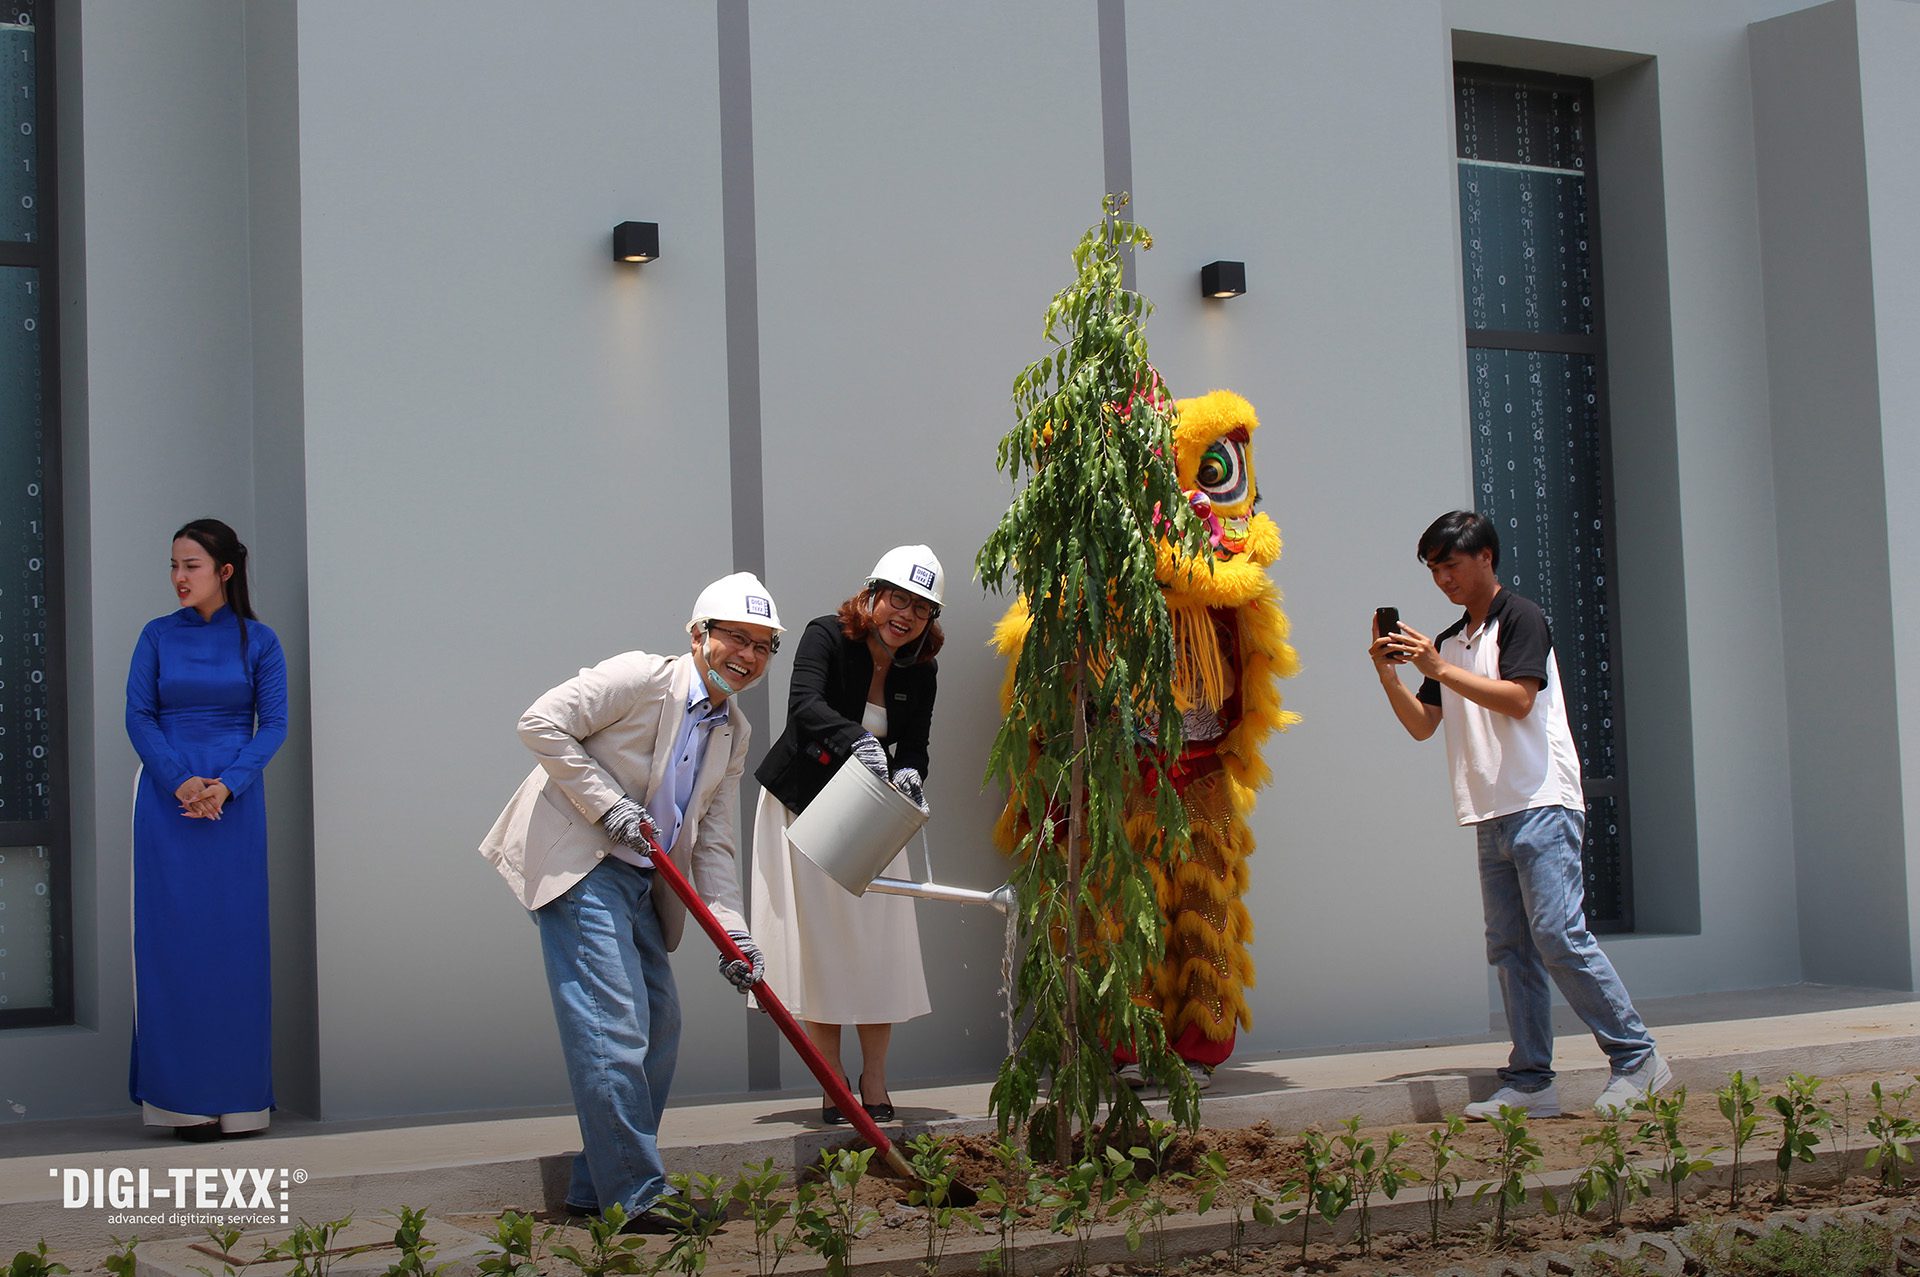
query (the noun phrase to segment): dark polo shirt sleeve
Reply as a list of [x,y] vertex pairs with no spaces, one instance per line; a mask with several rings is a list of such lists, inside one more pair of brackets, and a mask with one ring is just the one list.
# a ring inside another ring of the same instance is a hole
[[[1426,704],[1438,707],[1442,704],[1441,685],[1434,679],[1430,677],[1424,679],[1416,694],[1418,700]],[[1433,640],[1436,650],[1447,640],[1463,631],[1468,622],[1468,617],[1464,615]]]
[[1548,663],[1551,658],[1552,642],[1550,627],[1542,609],[1533,601],[1503,589],[1499,592],[1490,611],[1498,622],[1499,672],[1502,680],[1534,679],[1544,687],[1548,677]]

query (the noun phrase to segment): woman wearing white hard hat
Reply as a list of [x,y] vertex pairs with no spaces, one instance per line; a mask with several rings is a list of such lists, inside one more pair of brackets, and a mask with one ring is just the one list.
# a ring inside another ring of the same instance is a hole
[[[832,614],[809,622],[796,648],[785,730],[755,774],[764,789],[755,818],[751,925],[765,952],[769,977],[829,1062],[839,1063],[843,1025],[856,1025],[864,1064],[857,1084],[862,1105],[878,1122],[894,1119],[885,1070],[892,1025],[930,1012],[912,899],[874,894],[856,898],[795,851],[785,836],[788,825],[815,798],[841,764],[864,766],[921,805],[942,634],[938,621],[946,578],[938,560],[924,544],[891,549],[877,562],[864,587]],[[847,1117],[823,1101],[822,1121],[840,1125]],[[895,877],[905,872],[905,852],[886,871]]]

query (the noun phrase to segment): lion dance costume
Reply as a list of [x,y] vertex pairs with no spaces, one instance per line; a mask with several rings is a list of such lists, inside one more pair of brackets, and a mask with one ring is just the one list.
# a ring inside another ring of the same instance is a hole
[[[1192,853],[1183,861],[1167,854],[1154,814],[1152,773],[1128,803],[1128,834],[1137,846],[1154,849],[1147,857],[1168,941],[1150,995],[1160,1010],[1175,1054],[1205,1072],[1229,1058],[1238,1028],[1252,1027],[1244,991],[1256,981],[1251,955],[1252,920],[1243,902],[1254,843],[1247,823],[1257,791],[1271,776],[1260,750],[1271,732],[1291,726],[1298,716],[1282,710],[1278,682],[1299,670],[1280,594],[1265,572],[1282,551],[1279,529],[1267,514],[1253,512],[1258,496],[1249,444],[1258,421],[1250,403],[1237,394],[1220,390],[1176,403],[1175,441],[1178,479],[1213,543],[1213,566],[1179,558],[1163,541],[1156,574],[1166,596],[1176,643],[1175,697],[1183,713],[1184,747],[1167,773],[1187,813]],[[997,624],[993,644],[1009,661],[1008,683],[1030,620],[1021,600]],[[1009,809],[998,828],[1004,847],[1014,843],[1014,813]]]

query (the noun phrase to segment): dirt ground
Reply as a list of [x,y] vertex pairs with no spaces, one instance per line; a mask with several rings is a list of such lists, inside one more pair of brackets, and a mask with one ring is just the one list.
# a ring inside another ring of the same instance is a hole
[[[1297,1240],[1248,1249],[1240,1258],[1244,1272],[1307,1273],[1337,1277],[1395,1273],[1413,1277],[1455,1264],[1484,1264],[1491,1254],[1483,1228],[1457,1223],[1435,1248],[1424,1233],[1377,1233],[1370,1256],[1361,1260],[1352,1242],[1313,1241],[1303,1271]],[[1245,1129],[1203,1129],[1177,1137],[1165,1170],[1192,1175],[1210,1151],[1226,1159],[1232,1184],[1254,1186],[1269,1197],[1297,1175],[1301,1164],[1301,1132],[1277,1129],[1264,1122]],[[919,1271],[927,1240],[926,1214],[906,1201],[909,1184],[873,1173],[859,1184],[859,1201],[879,1216],[855,1243],[853,1261],[905,1275]],[[1872,1143],[1865,1129],[1873,1110],[1868,1087],[1877,1080],[1889,1094],[1915,1082],[1909,1074],[1859,1074],[1827,1080],[1820,1099],[1834,1115],[1834,1127],[1821,1132],[1820,1149],[1861,1149]],[[1782,1088],[1764,1087],[1758,1128],[1743,1152],[1739,1214],[1759,1219],[1772,1207],[1779,1122],[1766,1100]],[[1535,1185],[1527,1205],[1509,1228],[1517,1258],[1538,1250],[1567,1250],[1610,1233],[1604,1221],[1541,1217]],[[1605,1125],[1588,1114],[1531,1122],[1530,1134],[1541,1145],[1543,1174],[1586,1165],[1593,1151],[1580,1143]],[[1886,1200],[1920,1206],[1912,1188],[1887,1196],[1876,1182],[1856,1177],[1843,1185],[1793,1185],[1788,1205],[1802,1211]],[[1730,1144],[1728,1127],[1710,1090],[1688,1095],[1681,1138],[1694,1155]],[[752,1227],[736,1209],[716,1239],[706,1271],[711,1274],[756,1273]],[[576,1222],[535,1209],[540,1272],[570,1277],[573,1267],[552,1254],[554,1246],[588,1247],[588,1233]],[[1002,1174],[991,1140],[970,1136],[952,1142],[957,1181],[979,1190]],[[1491,1127],[1472,1122],[1456,1142],[1463,1155],[1452,1167],[1469,1183],[1491,1176],[1485,1160],[1497,1144]],[[1630,1208],[1624,1221],[1629,1229],[1652,1231],[1675,1227],[1664,1189]],[[1728,1192],[1723,1188],[1685,1197],[1682,1223],[1729,1214]],[[1025,1210],[1016,1245],[1023,1248],[1057,1240],[1039,1209]],[[1194,1216],[1196,1186],[1175,1181],[1161,1194],[1174,1212],[1173,1224]],[[1406,1124],[1401,1164],[1422,1170],[1424,1140],[1435,1124]],[[497,1215],[445,1214],[445,1222],[482,1236],[492,1235]],[[108,1277],[99,1254],[62,1254],[76,1277]],[[1185,1260],[1186,1271],[1197,1274],[1225,1273],[1233,1258],[1222,1251]],[[1659,1155],[1628,1121],[1621,1124],[1635,1162],[1655,1161]],[[784,1272],[818,1266],[816,1258],[797,1246],[782,1265]],[[1109,1266],[1109,1273],[1151,1270],[1145,1248],[1128,1264]],[[1401,1190],[1400,1200],[1425,1201],[1426,1187],[1416,1182]],[[1383,1146],[1389,1128],[1372,1126],[1359,1133]],[[649,1238],[644,1255],[649,1259],[664,1250],[668,1238]],[[1218,1204],[1207,1220],[1224,1224],[1229,1216]],[[1920,1091],[1915,1091],[1907,1115],[1920,1117]],[[1035,1258],[1023,1253],[1016,1262],[1025,1274]],[[954,1230],[954,1250],[967,1241],[966,1229]],[[1297,1222],[1281,1235],[1298,1239]]]
[[[1483,1228],[1459,1228],[1433,1248],[1425,1233],[1378,1233],[1370,1257],[1360,1259],[1352,1242],[1312,1242],[1305,1272],[1333,1277],[1367,1277],[1383,1273],[1422,1274],[1452,1265],[1484,1263],[1491,1252]],[[1226,1159],[1233,1182],[1256,1185],[1270,1195],[1298,1174],[1301,1164],[1301,1132],[1279,1130],[1264,1122],[1244,1129],[1203,1129],[1178,1138],[1165,1169],[1192,1175],[1210,1150]],[[926,1250],[925,1212],[906,1204],[907,1183],[871,1174],[859,1186],[859,1201],[881,1217],[854,1245],[855,1264],[879,1263],[899,1274],[916,1272]],[[1827,1080],[1819,1098],[1835,1117],[1832,1129],[1822,1131],[1820,1149],[1860,1149],[1871,1143],[1865,1127],[1873,1111],[1869,1087],[1878,1080],[1889,1095],[1915,1082],[1910,1074],[1859,1074]],[[1760,1123],[1743,1151],[1740,1214],[1757,1219],[1772,1210],[1779,1123],[1767,1100],[1783,1088],[1763,1087]],[[1510,1227],[1509,1249],[1519,1257],[1538,1250],[1562,1250],[1610,1234],[1605,1219],[1546,1218],[1539,1214],[1537,1188],[1530,1188],[1530,1203]],[[1543,1172],[1579,1169],[1593,1153],[1580,1142],[1606,1124],[1589,1114],[1531,1122],[1530,1133],[1541,1146]],[[1623,1220],[1629,1230],[1656,1231],[1730,1211],[1726,1188],[1684,1195],[1681,1221],[1672,1219],[1663,1185],[1658,1195],[1631,1206]],[[1884,1201],[1920,1205],[1912,1187],[1890,1195],[1875,1181],[1857,1177],[1842,1185],[1792,1185],[1788,1206],[1801,1211]],[[1711,1090],[1688,1095],[1680,1136],[1694,1156],[1730,1145],[1728,1125]],[[708,1273],[755,1273],[752,1226],[736,1217],[717,1235]],[[978,1189],[999,1179],[1001,1171],[989,1139],[969,1137],[953,1141],[957,1181]],[[1498,1143],[1491,1127],[1471,1122],[1456,1143],[1464,1155],[1453,1167],[1469,1183],[1492,1176],[1485,1162]],[[1301,1269],[1298,1242],[1250,1249],[1240,1258],[1245,1272],[1292,1273]],[[1362,1128],[1361,1135],[1383,1145],[1390,1128],[1407,1133],[1402,1163],[1419,1171],[1425,1137],[1438,1124]],[[1018,1246],[1053,1240],[1041,1211],[1025,1211]],[[1197,1188],[1191,1183],[1175,1183],[1162,1194],[1178,1215],[1192,1216]],[[1621,1124],[1635,1162],[1655,1161],[1659,1154],[1630,1121]],[[1233,1258],[1217,1252],[1187,1260],[1187,1271],[1198,1274],[1228,1271]],[[561,1219],[543,1217],[556,1228],[548,1244],[584,1245],[587,1233]],[[491,1232],[492,1216],[464,1216],[448,1220],[479,1234]],[[1415,1183],[1402,1190],[1400,1199],[1425,1201],[1425,1185]],[[1144,1248],[1134,1264],[1111,1266],[1112,1271],[1150,1270]],[[811,1256],[795,1250],[782,1268],[813,1262]],[[1920,1116],[1919,1089],[1907,1105],[1908,1116]],[[556,1259],[542,1271],[566,1274],[570,1267]],[[1209,1219],[1226,1222],[1226,1212],[1217,1204]],[[666,1239],[651,1239],[649,1253],[663,1246]],[[1297,1222],[1285,1234],[1297,1238]]]

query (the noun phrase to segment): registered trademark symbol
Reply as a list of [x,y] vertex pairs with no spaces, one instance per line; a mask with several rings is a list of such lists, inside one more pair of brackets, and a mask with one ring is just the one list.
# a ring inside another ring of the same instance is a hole
[[292,1173],[293,1182],[297,1184],[302,1184],[306,1182],[308,1178],[308,1172],[304,1169],[295,1169]]

